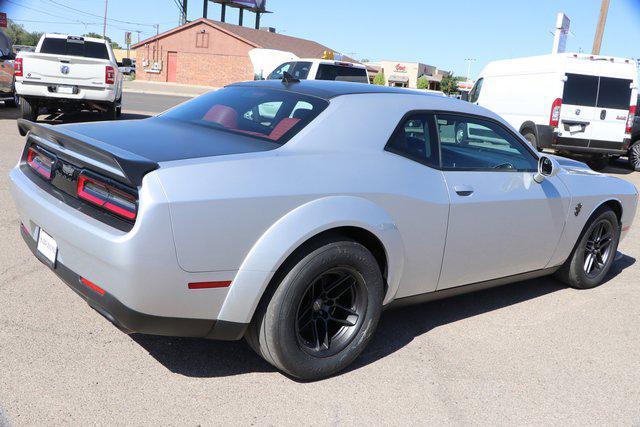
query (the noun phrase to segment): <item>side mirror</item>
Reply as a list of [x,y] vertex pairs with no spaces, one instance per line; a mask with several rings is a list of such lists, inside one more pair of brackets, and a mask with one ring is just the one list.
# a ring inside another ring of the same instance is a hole
[[554,159],[546,156],[540,156],[538,164],[538,169],[537,173],[533,177],[534,181],[538,183],[542,183],[546,177],[551,177],[555,176],[559,172],[560,166],[558,162]]

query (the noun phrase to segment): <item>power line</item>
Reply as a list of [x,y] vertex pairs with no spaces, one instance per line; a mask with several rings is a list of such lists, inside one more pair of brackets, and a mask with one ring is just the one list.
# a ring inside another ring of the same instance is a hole
[[[37,9],[24,5],[13,0],[5,0],[8,2],[26,9],[32,10],[41,14],[64,19],[70,19],[67,17],[54,14],[48,11]],[[73,20],[78,23],[85,24],[85,22],[78,20]]]
[[[73,11],[79,13],[90,16],[99,18],[103,18],[103,16],[83,11],[66,5],[59,2],[55,0],[49,0],[49,2],[56,5]],[[138,26],[145,26],[154,27],[156,24],[152,24],[138,23],[129,21],[125,21],[112,18],[107,18],[108,21],[118,22],[121,23]]]

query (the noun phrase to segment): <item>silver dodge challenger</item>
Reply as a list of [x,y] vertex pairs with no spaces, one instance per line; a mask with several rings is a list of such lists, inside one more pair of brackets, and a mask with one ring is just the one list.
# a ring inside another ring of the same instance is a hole
[[97,311],[125,332],[229,340],[245,339],[268,362],[292,377],[310,380],[331,376],[354,361],[372,338],[383,308],[433,299],[552,274],[573,288],[592,288],[603,282],[615,258],[619,241],[627,234],[637,209],[638,192],[631,183],[595,172],[581,163],[538,153],[498,115],[470,103],[405,90],[352,83],[285,80],[238,83],[199,97],[155,117],[130,121],[72,124],[53,126],[19,120],[18,127],[28,136],[20,161],[10,174],[12,191],[21,222],[21,233],[31,251]]

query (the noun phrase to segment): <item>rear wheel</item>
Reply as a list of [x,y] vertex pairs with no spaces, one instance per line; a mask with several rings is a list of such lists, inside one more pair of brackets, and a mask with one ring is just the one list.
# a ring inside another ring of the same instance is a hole
[[637,141],[629,148],[628,153],[628,157],[630,166],[636,171],[640,171],[640,141]]
[[294,263],[269,300],[262,301],[245,337],[254,350],[274,366],[294,377],[307,380],[315,380],[327,377],[343,369],[356,359],[372,337],[380,317],[384,286],[381,273],[375,258],[364,246],[352,241],[336,241],[317,245]]
[[525,139],[531,144],[534,149],[541,152],[543,150],[538,147],[537,138],[537,137],[534,132],[530,129],[525,129],[522,134]]
[[17,93],[15,91],[15,87],[13,87],[13,93],[12,91],[13,97],[10,99],[5,101],[5,106],[7,107],[14,108],[18,106],[19,104],[19,97]]
[[595,156],[593,157],[587,161],[587,165],[592,169],[596,171],[599,171],[605,169],[608,164],[608,158],[604,156]]
[[116,101],[108,105],[105,113],[105,117],[109,120],[117,120],[117,119],[121,114],[121,109],[120,105],[118,101]]
[[609,271],[614,260],[621,232],[617,216],[610,208],[606,207],[595,212],[580,239],[569,258],[558,272],[558,277],[568,285],[575,288],[582,289],[592,288],[601,284]]
[[39,109],[38,101],[30,101],[24,98],[20,98],[21,114],[22,118],[33,122],[37,121]]

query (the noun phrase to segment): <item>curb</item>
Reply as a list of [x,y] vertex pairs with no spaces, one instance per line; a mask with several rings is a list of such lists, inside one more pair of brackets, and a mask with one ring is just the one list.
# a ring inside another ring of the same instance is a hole
[[201,95],[199,94],[195,94],[177,93],[173,92],[155,91],[140,90],[132,89],[134,90],[128,89],[123,89],[123,93],[147,94],[152,95],[158,95],[169,96],[180,97],[193,98]]

